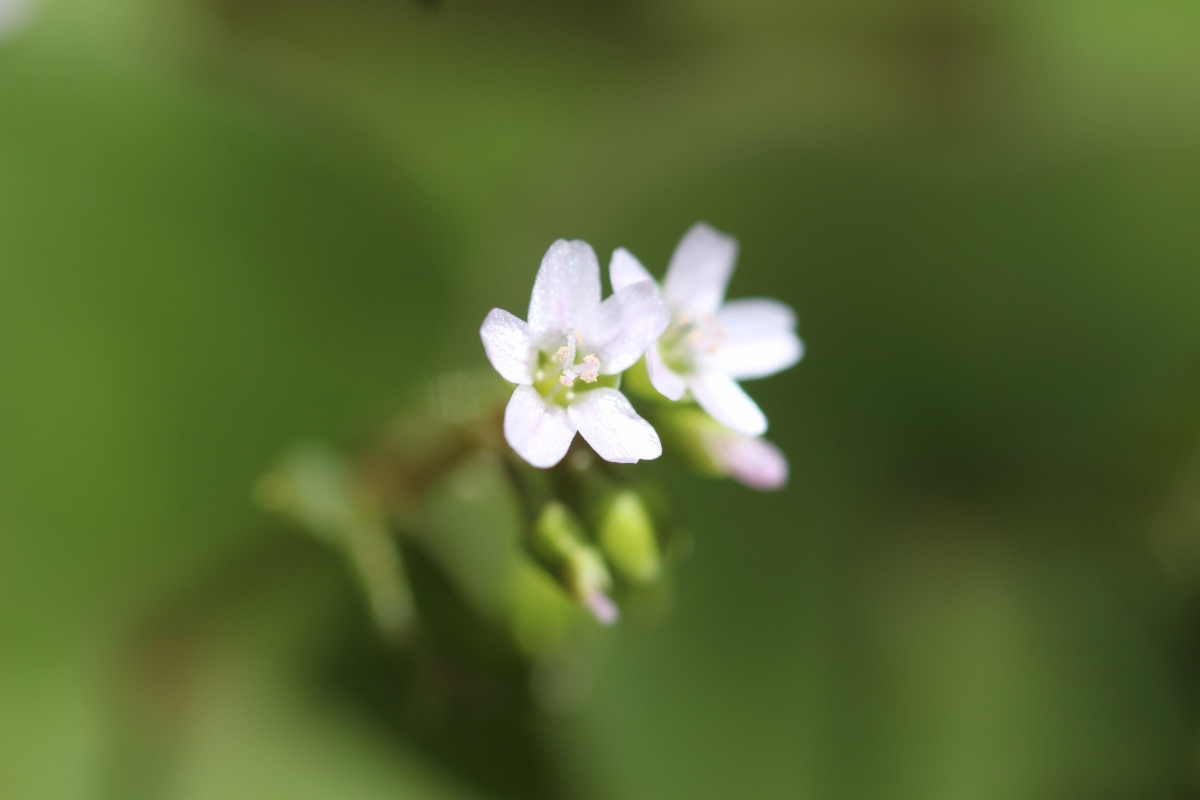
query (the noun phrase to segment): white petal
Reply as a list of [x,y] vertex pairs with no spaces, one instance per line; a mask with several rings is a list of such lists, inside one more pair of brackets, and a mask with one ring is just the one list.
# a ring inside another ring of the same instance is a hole
[[654,428],[636,413],[629,401],[617,389],[601,388],[581,393],[568,407],[569,417],[591,447],[605,460],[621,463],[634,463],[640,460],[658,458],[662,452],[661,442]]
[[769,376],[796,364],[803,356],[803,343],[792,331],[784,331],[752,342],[738,343],[723,342],[715,351],[702,357],[703,368],[724,373],[734,379],[751,379]]
[[535,281],[527,318],[540,347],[555,347],[599,305],[601,294],[599,264],[593,249],[586,242],[558,240],[549,249],[544,257]]
[[654,281],[653,277],[644,267],[637,258],[624,248],[618,248],[613,254],[610,263],[610,281],[614,293],[619,291],[625,287],[643,280]]
[[697,223],[684,235],[671,258],[664,281],[664,297],[673,309],[700,315],[715,313],[721,305],[737,256],[738,248],[736,240],[702,223]]
[[797,363],[803,355],[803,345],[795,333],[796,317],[791,308],[781,302],[769,299],[750,298],[729,301],[716,313],[715,321],[720,341],[715,351],[702,357],[705,368],[725,373],[735,379],[761,378],[776,373]]
[[600,360],[600,373],[605,374],[617,374],[632,366],[651,344],[661,336],[670,322],[670,311],[660,297],[656,286],[651,281],[641,281],[624,288],[606,299],[581,326],[583,340],[579,347],[582,354],[595,353]]
[[730,338],[740,341],[748,341],[767,335],[785,331],[794,331],[796,327],[796,314],[788,305],[776,300],[767,298],[743,298],[726,302],[716,314],[716,322]]
[[563,407],[545,401],[537,391],[530,386],[518,386],[512,396],[505,411],[504,430],[506,441],[522,458],[535,467],[546,468],[554,466],[564,457],[576,432],[576,427]]
[[693,374],[688,380],[689,387],[698,404],[716,420],[731,429],[749,436],[759,436],[767,430],[766,418],[755,403],[733,379],[719,372],[707,371]]
[[682,398],[687,389],[687,385],[684,378],[672,370],[663,362],[658,350],[657,343],[646,349],[646,365],[649,378],[653,386],[663,395],[674,402]]
[[773,444],[763,438],[746,436],[731,431],[705,436],[705,444],[720,469],[734,479],[753,488],[763,490],[773,490],[781,488],[786,484],[788,476],[788,462],[783,453]]
[[536,363],[536,351],[530,326],[524,321],[501,309],[491,309],[479,330],[488,359],[501,376],[512,383],[531,384]]

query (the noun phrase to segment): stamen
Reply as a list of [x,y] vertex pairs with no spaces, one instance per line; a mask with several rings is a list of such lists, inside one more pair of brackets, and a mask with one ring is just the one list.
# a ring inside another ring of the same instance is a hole
[[556,351],[555,358],[562,367],[569,367],[574,364],[577,348],[582,342],[582,336],[577,330],[567,335],[567,344]]
[[596,382],[599,376],[600,361],[594,354],[590,354],[584,357],[582,364],[582,368],[579,372],[579,376],[585,383],[592,383]]
[[[561,366],[557,381],[562,387],[572,389],[577,378],[581,378],[587,383],[593,383],[597,381],[599,376],[600,362],[597,356],[590,354],[584,357],[581,364],[575,364],[578,346],[582,344],[582,336],[577,330],[567,335],[567,344],[556,350],[553,359]],[[568,393],[568,399],[573,395]]]

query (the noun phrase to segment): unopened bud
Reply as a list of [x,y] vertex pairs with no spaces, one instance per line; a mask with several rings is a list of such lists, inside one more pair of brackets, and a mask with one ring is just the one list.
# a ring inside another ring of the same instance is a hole
[[789,471],[786,456],[772,443],[760,437],[751,437],[728,429],[697,408],[674,408],[661,414],[660,422],[664,435],[701,471],[714,476],[727,476],[758,490],[777,490],[786,485]]
[[620,614],[608,594],[611,584],[611,577],[601,555],[586,542],[582,527],[566,506],[553,500],[545,506],[535,525],[531,542],[531,552],[562,584],[575,600],[586,607],[601,624],[613,624]]
[[650,516],[640,496],[633,490],[622,490],[613,497],[601,521],[599,532],[600,544],[614,567],[633,583],[647,583],[657,578],[662,567],[658,545]]
[[585,598],[584,603],[598,621],[605,625],[614,624],[619,618],[619,610],[611,598],[601,591],[595,589]]

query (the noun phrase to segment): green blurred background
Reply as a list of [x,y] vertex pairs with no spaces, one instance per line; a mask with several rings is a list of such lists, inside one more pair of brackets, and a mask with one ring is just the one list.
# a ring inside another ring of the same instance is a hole
[[[442,0],[45,0],[0,41],[0,796],[7,798],[912,798],[918,800],[1182,798],[1200,795],[1200,471],[1200,4],[1179,1],[785,0]],[[692,532],[693,555],[677,568],[672,615],[596,635],[583,706],[537,723],[539,780],[487,780],[382,725],[366,702],[331,689],[318,664],[368,659],[343,640],[362,610],[341,562],[317,548],[255,559],[279,528],[253,505],[253,481],[294,441],[358,442],[442,370],[482,366],[477,324],[493,305],[522,312],[540,256],[554,238],[586,238],[602,255],[626,245],[659,276],[681,232],[701,218],[739,237],[743,254],[729,294],[777,296],[798,309],[808,354],[798,368],[751,386],[793,468],[789,489],[769,496],[653,464]],[[190,621],[157,652],[130,659],[141,629],[181,614]]]

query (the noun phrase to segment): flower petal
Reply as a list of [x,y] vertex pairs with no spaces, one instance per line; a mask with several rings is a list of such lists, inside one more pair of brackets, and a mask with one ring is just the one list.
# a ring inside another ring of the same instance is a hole
[[652,385],[663,395],[673,401],[681,400],[687,389],[687,383],[683,377],[669,368],[663,361],[659,353],[657,344],[649,346],[646,351],[646,364],[648,375]]
[[530,326],[509,312],[497,308],[490,310],[481,327],[480,334],[487,357],[493,366],[504,379],[513,383],[531,384],[536,363],[536,351]]
[[688,380],[689,387],[698,404],[715,419],[730,429],[749,436],[759,436],[767,430],[766,418],[755,403],[732,378],[720,372],[706,371],[691,375]]
[[617,389],[600,388],[581,393],[568,407],[568,415],[590,446],[605,460],[620,463],[634,463],[643,459],[653,459],[661,456],[662,448],[658,434],[650,424],[638,415],[629,402]]
[[789,331],[779,333],[767,338],[744,344],[724,343],[713,353],[703,357],[703,364],[705,368],[724,373],[732,378],[741,380],[766,377],[796,364],[803,356],[803,342],[793,333]]
[[619,248],[613,252],[609,268],[613,293],[618,292],[625,287],[643,280],[654,281],[653,277],[644,267],[637,258],[624,248]]
[[669,264],[664,281],[664,297],[673,309],[699,315],[715,313],[720,307],[737,258],[738,246],[736,240],[702,223],[697,223],[686,233],[677,246]]
[[761,378],[776,373],[797,363],[803,355],[803,344],[794,332],[796,317],[791,308],[780,302],[769,299],[751,298],[729,301],[717,313],[715,319],[719,343],[714,352],[700,356],[704,368],[722,372],[735,379]]
[[716,314],[716,321],[730,338],[740,341],[746,341],[782,331],[794,331],[797,323],[795,312],[786,304],[770,298],[742,298],[735,300],[727,301]]
[[511,447],[524,459],[534,467],[545,468],[554,466],[564,457],[576,432],[576,428],[565,409],[556,404],[546,402],[537,391],[530,386],[517,386],[506,408],[504,423],[505,438]]
[[789,468],[786,457],[774,444],[762,438],[747,436],[731,431],[704,435],[704,442],[718,468],[726,474],[749,487],[761,490],[775,490],[783,487],[787,481]]
[[535,281],[527,319],[539,346],[544,348],[555,347],[599,305],[601,294],[599,264],[593,249],[586,242],[558,240],[549,249],[544,257]]
[[581,326],[583,340],[579,347],[582,353],[595,353],[600,360],[600,373],[605,374],[617,374],[632,366],[651,344],[661,336],[670,321],[670,311],[658,295],[657,287],[650,281],[641,281],[624,288],[606,299]]

